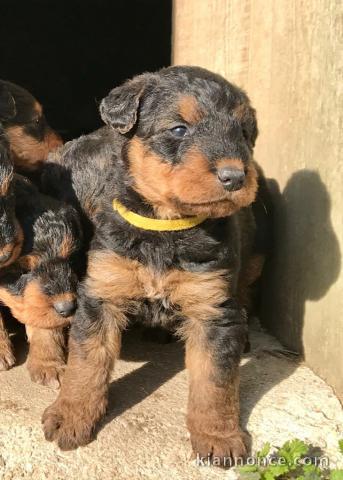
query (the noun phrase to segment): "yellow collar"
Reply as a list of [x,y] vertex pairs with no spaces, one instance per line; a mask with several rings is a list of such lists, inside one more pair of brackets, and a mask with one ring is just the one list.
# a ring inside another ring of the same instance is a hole
[[160,231],[175,231],[189,229],[194,227],[205,221],[207,217],[205,216],[197,216],[179,219],[155,219],[142,216],[126,209],[127,208],[117,200],[113,200],[113,209],[118,212],[120,216],[126,220],[129,223],[134,226],[145,230]]

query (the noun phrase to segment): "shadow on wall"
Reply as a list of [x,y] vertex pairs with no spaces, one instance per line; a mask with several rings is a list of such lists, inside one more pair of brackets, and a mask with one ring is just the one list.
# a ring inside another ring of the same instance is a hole
[[[269,181],[272,197],[274,228],[274,249],[267,263],[263,283],[265,287],[262,305],[264,316],[269,321],[271,330],[278,330],[278,335],[288,347],[302,353],[302,328],[305,304],[306,300],[317,300],[324,296],[337,278],[340,271],[341,256],[338,242],[330,221],[331,206],[329,194],[318,173],[314,171],[303,170],[295,173],[288,182],[282,194],[275,180]],[[146,360],[145,364],[136,370],[113,382],[110,387],[109,403],[110,407],[107,415],[99,426],[98,432],[109,422],[134,405],[142,401],[184,368],[183,347],[179,342],[161,346],[154,344],[137,346],[137,337],[134,331],[124,343],[123,358],[131,361]],[[255,338],[250,352],[240,369],[241,377],[241,426],[246,429],[253,409],[263,396],[275,386],[292,374],[298,365],[293,356],[282,350],[257,342]]]
[[[329,194],[318,173],[310,170],[302,170],[293,174],[281,194],[277,181],[268,179],[271,198],[268,202],[268,208],[271,212],[273,229],[272,250],[267,258],[262,280],[262,294],[260,310],[260,318],[270,331],[276,334],[282,343],[292,351],[303,354],[303,325],[306,300],[318,300],[324,296],[335,282],[340,272],[341,256],[338,241],[331,224],[331,203]],[[298,364],[291,352],[257,345],[257,349],[252,349],[247,361],[241,366],[241,425],[246,430],[252,411],[261,398],[276,385],[292,375]]]
[[303,350],[302,335],[305,306],[306,300],[318,300],[324,296],[337,279],[340,271],[341,257],[338,240],[333,230],[330,218],[331,212],[331,203],[329,194],[318,173],[310,170],[300,170],[292,175],[281,195],[277,181],[270,180],[269,185],[273,201],[273,250],[269,260],[266,265],[263,281],[263,288],[261,316],[263,323],[280,338],[284,345],[302,354]]

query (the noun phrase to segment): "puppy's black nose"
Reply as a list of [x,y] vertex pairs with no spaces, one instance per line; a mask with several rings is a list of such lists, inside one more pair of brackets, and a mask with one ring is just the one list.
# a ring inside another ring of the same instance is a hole
[[9,260],[12,254],[12,250],[8,252],[7,252],[4,254],[0,256],[0,264],[2,264]]
[[236,169],[228,167],[218,168],[217,174],[220,181],[223,185],[226,190],[231,191],[235,191],[241,189],[244,183],[245,175],[244,170]]
[[64,317],[67,317],[72,316],[76,309],[76,300],[72,300],[70,301],[61,301],[54,303],[54,308],[58,314]]

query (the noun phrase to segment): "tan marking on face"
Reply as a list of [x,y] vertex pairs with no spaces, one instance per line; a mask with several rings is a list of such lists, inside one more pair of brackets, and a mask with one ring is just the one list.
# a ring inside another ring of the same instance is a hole
[[216,167],[219,168],[229,167],[235,169],[244,171],[244,165],[241,159],[237,158],[221,158],[223,159],[219,159],[216,163]]
[[5,255],[12,251],[11,257],[4,263],[0,265],[0,269],[6,267],[16,261],[20,255],[24,239],[24,236],[23,231],[18,221],[15,221],[15,224],[16,236],[14,244],[10,244],[5,246],[1,249],[0,250],[0,256],[1,256]]
[[63,293],[55,295],[48,297],[50,300],[52,304],[54,304],[58,302],[73,302],[75,301],[77,297],[76,293],[72,292],[66,292],[64,293]]
[[[257,189],[257,175],[255,167],[251,162],[247,168],[244,187],[234,192],[227,192],[222,186],[215,173],[211,171],[207,158],[195,148],[191,148],[184,156],[182,163],[174,165],[165,162],[156,154],[147,148],[139,138],[135,137],[130,143],[128,154],[131,175],[134,181],[133,188],[153,206],[158,217],[168,214],[167,218],[175,218],[185,215],[207,215],[213,218],[231,215],[241,208],[249,205],[254,201]],[[222,159],[218,160],[228,165],[242,165],[240,159]]]
[[41,104],[36,100],[34,104],[34,109],[38,114],[40,117],[43,113],[43,109]]
[[48,130],[42,142],[37,141],[35,138],[27,134],[22,126],[13,126],[7,128],[6,131],[10,145],[11,154],[15,166],[25,168],[29,170],[34,170],[38,168],[42,162],[46,162],[49,152],[56,150],[62,144],[62,140],[53,130]]
[[190,124],[194,124],[200,121],[203,116],[203,113],[200,107],[198,102],[194,96],[190,95],[185,95],[180,98],[178,105],[178,112],[185,121]]
[[34,254],[27,254],[29,255],[25,255],[21,256],[18,260],[18,263],[22,269],[29,271],[35,269],[33,268],[37,267],[41,260],[41,256]]
[[38,281],[33,280],[27,284],[22,295],[13,295],[3,287],[0,287],[0,301],[10,309],[14,317],[19,321],[24,324],[40,328],[56,328],[66,326],[72,321],[72,317],[65,318],[57,314],[53,307],[52,298],[44,294]]
[[66,235],[63,239],[62,243],[61,244],[59,252],[59,256],[65,259],[69,257],[73,251],[74,245],[74,240],[72,236],[70,235]]
[[23,307],[24,309],[22,318],[18,318],[18,320],[25,324],[41,328],[58,328],[67,325],[71,322],[73,317],[64,318],[56,312],[53,306],[56,297],[51,297],[44,294],[38,281],[33,280],[26,285],[23,296]]
[[23,312],[23,300],[21,296],[12,294],[12,293],[5,289],[4,287],[0,287],[0,302],[4,305],[10,308],[11,312],[15,318],[21,317]]

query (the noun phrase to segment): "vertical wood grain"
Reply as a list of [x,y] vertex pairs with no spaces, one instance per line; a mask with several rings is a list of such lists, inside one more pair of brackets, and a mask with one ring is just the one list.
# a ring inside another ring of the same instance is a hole
[[[260,132],[256,148],[256,158],[263,167],[267,176],[275,178],[279,185],[277,234],[278,244],[274,271],[270,275],[273,281],[271,308],[266,309],[267,322],[282,341],[292,348],[303,350],[307,363],[334,386],[339,394],[343,396],[343,278],[340,270],[343,245],[343,141],[342,133],[343,107],[343,1],[334,0],[174,0],[173,64],[193,64],[203,66],[221,74],[246,90],[257,110]],[[274,278],[281,267],[283,271]]]

